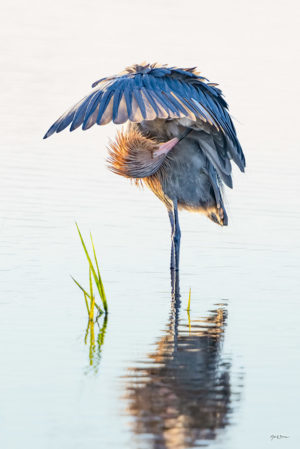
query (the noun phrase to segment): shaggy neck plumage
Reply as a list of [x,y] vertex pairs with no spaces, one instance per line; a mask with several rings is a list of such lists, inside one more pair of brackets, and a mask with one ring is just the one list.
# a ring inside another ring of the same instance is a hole
[[109,149],[108,166],[111,171],[126,178],[141,179],[151,176],[159,170],[165,158],[165,154],[154,158],[153,153],[158,149],[158,142],[152,139],[143,136],[138,130],[130,128],[127,133],[123,131],[117,133],[116,140],[110,143]]

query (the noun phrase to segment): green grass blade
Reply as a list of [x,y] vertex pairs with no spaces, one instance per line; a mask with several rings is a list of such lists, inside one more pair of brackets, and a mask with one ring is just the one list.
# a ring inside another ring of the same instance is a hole
[[89,278],[90,294],[91,301],[94,295],[93,292],[93,286],[91,273],[91,269],[89,266]]
[[92,281],[91,268],[89,268],[89,275],[90,293],[90,299],[91,297],[90,306],[90,314],[89,316],[91,321],[93,321],[94,317],[94,313],[95,299],[93,292],[93,285]]
[[191,298],[191,287],[189,290],[189,295],[188,302],[187,311],[190,312],[190,308]]
[[99,317],[100,316],[103,314],[103,310],[99,307],[97,303],[95,301],[95,306],[97,309],[99,313]]
[[88,308],[88,303],[87,298],[85,293],[84,295],[85,301],[88,314],[90,314],[89,307]]
[[[88,301],[87,299],[88,297],[91,301],[92,303],[91,297],[81,285],[71,276],[71,277],[76,284],[82,291],[84,295],[86,305],[88,314],[90,317],[90,310],[88,305]],[[94,304],[98,310],[101,315],[103,312],[101,308],[95,303]]]
[[90,257],[85,244],[78,226],[76,222],[76,226],[80,237],[81,242],[85,252],[87,258],[89,263],[90,268],[92,273],[98,290],[100,295],[101,289],[100,283],[97,276],[97,275]]
[[86,296],[90,298],[90,296],[84,288],[71,276],[71,277],[76,284],[82,291]]
[[108,312],[108,308],[106,296],[105,292],[104,287],[100,273],[98,262],[94,245],[92,235],[91,233],[90,235],[93,251],[94,257],[96,265],[98,277],[99,284],[100,288],[99,293],[102,300],[103,306],[106,313]]
[[[71,277],[76,284],[82,291],[85,296],[86,304],[87,304],[88,314],[90,314],[90,312],[88,306],[88,302],[86,298],[88,298],[91,299],[90,295],[87,292],[72,276]],[[103,310],[102,310],[95,301],[95,306],[100,314],[103,314]]]

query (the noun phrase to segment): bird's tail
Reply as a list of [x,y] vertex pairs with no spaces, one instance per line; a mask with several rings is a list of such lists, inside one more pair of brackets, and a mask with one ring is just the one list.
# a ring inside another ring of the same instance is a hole
[[210,210],[208,214],[207,215],[209,219],[218,224],[221,226],[227,226],[228,224],[228,216],[224,207],[225,206],[220,206],[222,207],[217,207],[213,210]]
[[222,181],[218,175],[214,167],[209,163],[208,167],[206,171],[207,174],[211,183],[211,192],[215,200],[215,205],[207,210],[207,215],[209,219],[218,224],[222,226],[228,226],[228,216],[225,209],[223,197],[224,197],[224,194]]

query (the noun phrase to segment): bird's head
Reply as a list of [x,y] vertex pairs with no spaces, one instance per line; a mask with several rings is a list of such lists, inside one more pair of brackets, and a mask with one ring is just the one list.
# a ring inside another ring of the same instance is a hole
[[177,137],[166,142],[160,143],[153,139],[145,137],[136,129],[131,128],[126,132],[122,131],[118,132],[115,141],[111,142],[109,146],[109,155],[108,159],[109,169],[115,173],[128,178],[143,178],[151,176],[158,171],[165,159],[169,151],[175,146],[178,141]]

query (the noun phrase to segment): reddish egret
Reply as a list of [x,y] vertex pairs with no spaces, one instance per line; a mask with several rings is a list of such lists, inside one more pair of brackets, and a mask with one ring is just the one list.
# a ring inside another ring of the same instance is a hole
[[110,144],[108,161],[111,170],[117,174],[146,184],[167,207],[172,230],[171,269],[179,270],[180,233],[178,209],[184,209],[203,213],[214,222],[222,226],[227,225],[228,220],[224,205],[222,191],[222,184],[232,187],[231,168],[232,159],[243,172],[245,165],[245,158],[228,111],[228,107],[220,89],[199,74],[195,68],[182,68],[162,66],[155,64],[143,64],[130,66],[120,74],[98,80],[92,85],[93,91],[65,113],[53,124],[44,137],[48,137],[63,130],[70,125],[71,132],[81,125],[84,131],[95,124],[104,125],[112,121],[116,124],[122,124],[128,121],[127,129],[118,132],[115,141]]

